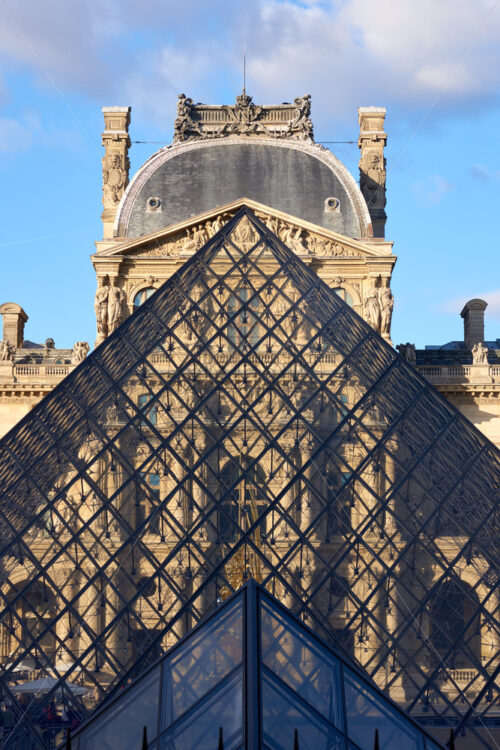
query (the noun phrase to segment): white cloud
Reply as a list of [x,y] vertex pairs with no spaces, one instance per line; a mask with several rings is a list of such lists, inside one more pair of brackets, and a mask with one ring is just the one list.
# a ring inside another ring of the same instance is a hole
[[174,0],[114,0],[4,0],[13,19],[5,16],[0,24],[0,54],[6,63],[21,63],[36,72],[40,81],[48,82],[40,60],[61,86],[69,86],[101,99],[106,95],[133,96],[156,117],[164,117],[165,105],[159,106],[159,100],[180,91],[196,97],[197,90],[205,98],[222,83],[231,91],[239,84],[243,41],[247,42],[248,91],[261,101],[277,101],[310,91],[313,95],[314,120],[323,122],[350,117],[358,104],[400,104],[422,110],[442,91],[436,109],[477,100],[487,102],[497,99],[500,81],[497,51],[500,40],[500,9],[495,0],[419,0],[334,0],[293,2],[289,0],[211,0],[188,0],[182,4]]

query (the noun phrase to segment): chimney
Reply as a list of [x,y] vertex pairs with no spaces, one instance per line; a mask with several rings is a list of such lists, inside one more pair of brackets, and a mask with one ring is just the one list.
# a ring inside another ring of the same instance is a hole
[[17,348],[21,348],[24,340],[24,327],[28,317],[24,310],[17,303],[8,302],[0,305],[0,311],[3,321],[3,341],[8,341],[9,344]]
[[464,340],[466,349],[471,350],[475,343],[484,343],[484,312],[488,303],[480,299],[472,299],[466,303],[460,314],[464,321]]
[[366,202],[372,220],[373,234],[374,238],[383,238],[385,234],[385,225],[387,217],[385,210],[386,200],[386,163],[384,151],[388,136],[384,130],[384,124],[386,109],[382,107],[369,106],[358,108],[358,115],[360,130],[358,144],[361,152],[359,165],[360,173],[360,188]]
[[131,143],[128,130],[130,122],[131,107],[109,106],[102,109],[106,128],[102,134],[102,142],[105,149],[104,157],[102,161],[103,171],[103,196],[102,200],[104,208],[101,216],[103,223],[103,239],[109,239],[113,237],[114,222],[118,206],[129,180],[129,160],[128,153]]

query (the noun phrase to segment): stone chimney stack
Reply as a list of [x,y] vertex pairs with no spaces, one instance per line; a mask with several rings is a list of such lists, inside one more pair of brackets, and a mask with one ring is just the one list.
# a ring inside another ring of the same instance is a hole
[[464,340],[466,349],[471,350],[475,343],[484,343],[484,314],[487,304],[484,300],[478,299],[472,299],[466,303],[460,315],[464,320]]
[[387,141],[387,135],[384,129],[384,123],[387,108],[370,106],[358,108],[358,115],[360,130],[358,145],[361,151],[359,166],[360,172],[360,189],[366,201],[372,221],[374,238],[385,238],[385,225],[387,217],[385,210],[386,200],[386,162],[383,151]]
[[0,311],[3,321],[3,329],[2,340],[17,348],[21,348],[24,340],[24,327],[28,317],[24,310],[16,303],[8,302],[0,305]]
[[105,153],[102,161],[103,171],[103,196],[102,200],[104,208],[101,216],[103,223],[103,236],[104,240],[113,238],[114,222],[119,202],[128,184],[130,163],[128,156],[128,151],[131,144],[128,130],[130,122],[131,107],[111,106],[113,107],[103,107],[102,111],[104,116],[105,129],[102,135],[102,142],[105,149]]

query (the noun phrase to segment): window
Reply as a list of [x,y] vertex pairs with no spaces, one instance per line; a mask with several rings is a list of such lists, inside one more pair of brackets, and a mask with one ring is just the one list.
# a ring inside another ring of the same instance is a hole
[[251,296],[254,294],[253,290],[247,287],[243,287],[235,294],[230,296],[227,306],[228,314],[231,321],[227,331],[228,338],[233,345],[238,346],[245,341],[252,347],[256,345],[259,340],[261,334],[257,322],[260,309],[260,302],[257,296]]
[[332,541],[332,537],[348,533],[352,529],[351,522],[351,506],[350,502],[352,490],[348,489],[343,491],[344,486],[348,481],[351,475],[347,472],[336,473],[332,472],[328,472],[325,477],[327,510],[326,513],[326,542]]
[[354,300],[350,294],[347,290],[341,287],[337,287],[332,290],[350,306],[353,307],[354,305]]
[[[255,465],[242,477],[243,472],[239,463],[235,461],[229,461],[223,469],[220,475],[220,492],[222,500],[219,515],[219,536],[221,541],[232,542],[237,540],[239,536],[238,528],[249,528],[262,513],[263,499],[262,490],[265,480],[265,473],[259,465]],[[265,520],[261,520],[258,527],[261,537],[265,534]],[[240,481],[226,494],[229,488],[241,477]],[[251,458],[247,459],[251,463]]]
[[159,504],[160,496],[160,477],[158,473],[151,473],[141,472],[140,475],[149,488],[146,492],[139,481],[137,484],[138,488],[138,499],[136,519],[137,526],[147,518],[151,516],[151,520],[147,527],[148,533],[160,534],[160,513],[155,512]]
[[140,307],[147,299],[149,299],[156,290],[156,289],[152,287],[148,287],[139,291],[135,296],[133,301],[133,305],[134,311]]
[[479,603],[476,595],[470,586],[463,581],[450,580],[437,584],[436,592],[431,600],[429,618],[430,660],[434,664],[444,661],[446,665],[453,669],[475,666],[481,664],[480,651]]
[[[157,421],[157,408],[155,403],[148,409],[146,409],[147,406],[152,399],[152,395],[148,393],[139,395],[138,403],[139,407],[144,413],[147,419],[151,425],[156,425]],[[143,426],[147,426],[147,422],[142,422]]]

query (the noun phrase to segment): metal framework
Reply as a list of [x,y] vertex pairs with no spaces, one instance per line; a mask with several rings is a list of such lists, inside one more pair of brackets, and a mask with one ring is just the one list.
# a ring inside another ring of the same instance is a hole
[[[498,720],[500,620],[499,603],[499,452],[247,208],[241,211],[0,442],[0,628],[1,688],[16,717],[9,742],[49,748],[58,732],[50,723],[56,709],[81,719],[190,631],[203,616],[250,578],[257,580],[326,641],[342,647],[389,696],[421,721],[473,732],[482,747],[495,748],[493,724]],[[33,701],[29,698],[34,680],[46,680]]]
[[72,750],[138,750],[144,727],[150,749],[175,750],[179,748],[242,750],[290,750],[296,746],[311,750],[358,750],[373,747],[376,730],[383,750],[439,750],[443,748],[375,687],[343,654],[330,649],[262,587],[251,581],[201,623],[154,665],[93,716],[72,738]]

